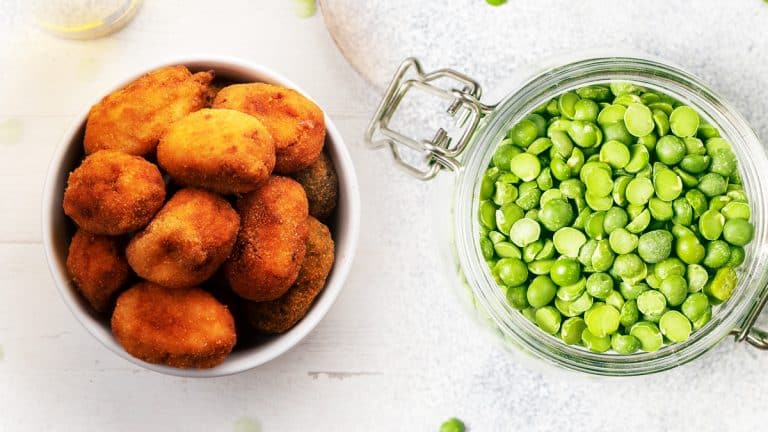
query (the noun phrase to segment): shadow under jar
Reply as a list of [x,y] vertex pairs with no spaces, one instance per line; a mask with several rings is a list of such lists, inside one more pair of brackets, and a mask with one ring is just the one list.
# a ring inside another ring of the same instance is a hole
[[[564,64],[541,72],[518,87],[496,105],[480,103],[481,88],[474,80],[458,72],[446,69],[424,74],[416,59],[407,59],[399,68],[367,130],[366,143],[373,149],[388,148],[397,164],[422,181],[432,179],[445,168],[454,175],[449,206],[450,218],[445,240],[450,252],[452,277],[468,296],[477,317],[506,343],[544,362],[567,369],[595,375],[618,376],[642,375],[664,371],[697,358],[727,336],[734,335],[737,342],[746,341],[759,349],[768,349],[768,334],[753,326],[768,298],[768,251],[766,247],[766,218],[768,214],[768,159],[756,135],[734,108],[705,86],[699,79],[680,69],[652,60],[624,57],[594,57]],[[493,277],[480,248],[479,198],[481,181],[496,149],[511,127],[543,105],[562,94],[585,86],[625,82],[663,93],[695,109],[705,122],[715,127],[723,138],[729,141],[738,160],[739,173],[752,210],[751,221],[755,228],[753,241],[745,247],[746,259],[737,269],[738,283],[730,300],[713,307],[711,320],[682,343],[667,343],[657,351],[623,355],[612,352],[597,353],[580,346],[566,344],[560,338],[547,334],[507,302],[504,291]],[[411,89],[430,93],[447,100],[449,114],[457,118],[460,131],[452,138],[441,128],[431,140],[415,140],[395,130],[390,123],[400,103]],[[406,157],[404,149],[422,155],[418,161]]]

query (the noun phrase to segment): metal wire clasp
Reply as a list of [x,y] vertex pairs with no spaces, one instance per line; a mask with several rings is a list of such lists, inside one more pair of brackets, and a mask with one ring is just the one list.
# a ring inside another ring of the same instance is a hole
[[[478,83],[464,74],[448,69],[443,69],[429,73],[424,73],[420,64],[415,58],[407,58],[399,67],[392,80],[366,131],[365,138],[366,145],[372,149],[389,148],[396,163],[412,175],[422,180],[430,180],[442,169],[457,170],[461,165],[457,158],[466,148],[483,115],[493,110],[493,106],[484,105],[479,100],[483,91]],[[420,89],[450,101],[447,113],[455,118],[460,112],[467,113],[466,117],[459,116],[459,125],[462,129],[461,136],[456,140],[449,136],[445,129],[439,128],[431,140],[416,140],[400,133],[390,127],[390,121],[407,92],[415,88]],[[402,145],[425,155],[420,164],[408,162],[403,158],[400,149]],[[437,80],[451,82],[449,86],[437,86]]]
[[764,350],[768,350],[768,333],[764,330],[755,327],[755,323],[768,302],[768,289],[764,289],[755,306],[750,311],[741,327],[733,330],[732,332],[735,336],[735,342],[741,342],[745,341],[753,346]]

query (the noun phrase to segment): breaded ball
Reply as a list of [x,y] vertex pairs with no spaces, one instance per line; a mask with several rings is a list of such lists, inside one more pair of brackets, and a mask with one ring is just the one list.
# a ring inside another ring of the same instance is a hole
[[143,278],[169,288],[184,288],[200,284],[212,276],[230,254],[236,239],[241,219],[228,202],[216,194],[198,189],[182,189],[175,193],[146,228],[131,239],[126,251],[128,261],[132,269]]
[[113,335],[129,354],[146,362],[181,368],[209,368],[221,364],[236,344],[236,336],[234,320],[228,309],[207,292],[199,288],[177,289],[169,289],[150,282],[143,282],[134,285],[119,296],[111,321]]
[[156,152],[159,165],[168,172],[174,180],[184,185],[202,187],[222,194],[243,193],[254,190],[258,185],[269,177],[275,165],[275,150],[272,137],[260,121],[254,117],[235,110],[221,109],[203,109],[185,117],[171,125],[161,140]]
[[96,311],[102,313],[107,311],[111,305],[115,295],[126,283],[131,273],[124,253],[125,239],[118,237],[98,235],[79,229],[71,239],[66,264],[70,276],[78,289]]
[[148,223],[163,204],[165,197],[165,185],[158,167],[138,156],[132,156],[118,151],[106,150],[89,155],[69,176],[67,187],[64,194],[63,204],[64,212],[82,228],[96,234],[119,235],[140,229]]
[[232,83],[217,78],[211,81],[207,87],[205,95],[205,101],[206,99],[205,107],[211,107],[217,93],[224,87]]
[[308,234],[306,255],[295,283],[285,294],[276,300],[265,302],[248,302],[246,310],[248,321],[256,330],[266,333],[282,333],[290,329],[305,316],[316,297],[323,289],[334,262],[334,242],[327,227],[311,216],[308,220]]
[[320,220],[326,220],[331,216],[337,205],[338,191],[338,178],[332,161],[327,154],[321,152],[321,156],[309,167],[294,174],[294,178],[304,187],[308,199],[309,207],[309,214],[314,217]]
[[241,217],[241,227],[235,247],[230,258],[224,265],[225,273],[232,289],[243,298],[254,301],[267,301],[276,299],[283,295],[296,280],[300,267],[304,259],[308,226],[308,207],[306,195],[301,185],[291,179],[283,177],[271,177],[256,190],[240,198],[236,204]]
[[147,155],[154,151],[161,136],[169,125],[189,113],[204,107],[206,103],[207,87],[213,77],[213,72],[201,72],[193,75],[184,65],[160,68],[135,80],[122,89],[108,95],[91,108],[87,121],[84,142],[85,152],[89,154],[106,149],[113,149],[136,155]]
[[277,154],[275,172],[282,174],[294,173],[309,166],[318,158],[323,147],[325,136],[325,125],[323,112],[316,104],[294,90],[264,83],[251,83],[230,85],[220,90],[213,102],[213,107],[235,109],[253,115],[265,125],[273,137]]

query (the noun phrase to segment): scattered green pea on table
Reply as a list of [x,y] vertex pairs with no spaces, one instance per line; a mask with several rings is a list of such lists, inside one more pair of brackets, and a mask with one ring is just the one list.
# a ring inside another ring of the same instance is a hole
[[459,419],[454,417],[449,419],[442,423],[440,427],[439,432],[465,432],[465,424]]
[[[728,141],[695,109],[663,93],[628,83],[615,82],[605,85],[591,85],[563,93],[512,126],[495,151],[480,184],[478,212],[480,227],[479,249],[511,308],[520,311],[544,332],[570,345],[579,345],[593,352],[627,355],[640,351],[653,352],[668,344],[683,342],[712,319],[713,307],[729,300],[739,282],[736,268],[745,261],[747,247],[755,235],[750,206],[738,172],[738,160]],[[503,0],[487,1],[499,5]]]

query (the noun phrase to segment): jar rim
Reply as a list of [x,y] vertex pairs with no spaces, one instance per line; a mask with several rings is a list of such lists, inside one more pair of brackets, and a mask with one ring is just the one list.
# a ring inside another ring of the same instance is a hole
[[[509,94],[486,119],[483,127],[477,131],[467,152],[464,167],[457,178],[453,222],[457,259],[478,305],[505,337],[524,351],[550,363],[568,369],[600,375],[616,376],[639,375],[660,372],[690,361],[701,355],[737,328],[766,288],[768,281],[768,261],[765,220],[768,210],[768,176],[760,176],[760,170],[768,169],[768,158],[757,137],[746,121],[728,102],[711,90],[698,78],[678,68],[657,61],[634,57],[593,57],[572,62],[543,71]],[[495,149],[509,127],[557,95],[582,86],[617,81],[628,82],[661,91],[692,106],[730,142],[739,161],[739,170],[753,210],[752,219],[755,229],[754,241],[745,249],[746,259],[738,269],[739,281],[731,299],[713,310],[712,319],[685,342],[666,345],[654,353],[641,352],[629,355],[591,352],[582,347],[567,345],[557,337],[546,334],[508,304],[482,256],[479,244],[480,227],[478,217],[480,179],[488,165]]]

